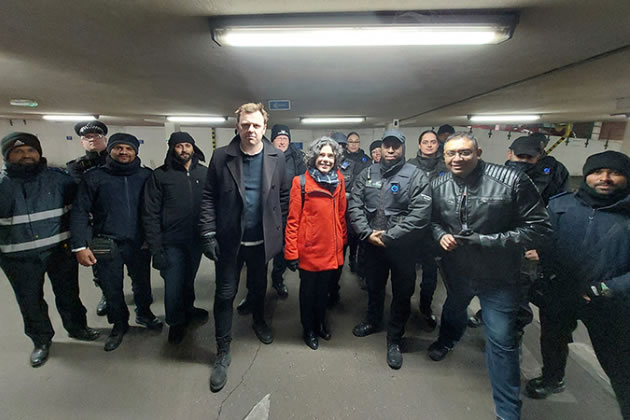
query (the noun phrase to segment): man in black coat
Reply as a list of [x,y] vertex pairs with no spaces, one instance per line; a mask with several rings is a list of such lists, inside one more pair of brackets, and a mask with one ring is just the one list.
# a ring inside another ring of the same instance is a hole
[[[152,170],[141,166],[141,161],[137,156],[139,145],[138,139],[130,134],[118,133],[111,136],[107,148],[109,155],[104,166],[94,168],[85,174],[74,203],[71,217],[72,249],[79,264],[88,267],[97,264],[101,282],[108,304],[107,318],[113,327],[104,347],[105,351],[115,350],[122,342],[123,338],[129,327],[129,313],[123,294],[124,265],[126,265],[130,274],[136,307],[136,323],[151,329],[161,329],[162,323],[153,313],[150,308],[152,301],[150,278],[150,253],[143,247],[144,237],[141,221],[141,204],[144,185]],[[90,223],[92,223],[93,237],[90,242],[89,233]]]
[[439,337],[429,348],[429,357],[435,361],[441,361],[463,336],[467,321],[467,306],[475,295],[479,298],[483,312],[483,320],[486,327],[486,356],[497,416],[506,419],[521,419],[519,345],[515,325],[522,294],[520,268],[524,249],[537,249],[551,232],[549,218],[539,194],[531,180],[520,171],[481,161],[481,150],[475,137],[467,132],[457,132],[447,139],[444,148],[445,165],[450,172],[430,182],[433,201],[432,226],[434,240],[439,242],[442,252],[442,263],[447,291],[447,298],[443,307]]
[[[274,147],[284,153],[286,174],[290,188],[294,177],[304,174],[306,171],[303,152],[296,147],[291,142],[291,134],[289,126],[277,124],[272,127],[271,141]],[[283,253],[282,251],[273,258],[273,266],[271,275],[272,281],[272,286],[276,291],[279,297],[284,298],[288,298],[288,289],[284,282],[283,275],[287,268]],[[237,307],[238,312],[243,315],[251,312],[251,306],[247,295]]]
[[173,132],[168,141],[169,147],[163,165],[153,171],[145,186],[144,196],[143,222],[147,242],[152,255],[153,267],[159,270],[165,284],[165,303],[166,323],[170,326],[168,338],[169,342],[176,344],[181,342],[184,338],[186,327],[192,320],[207,321],[208,311],[194,307],[195,294],[194,282],[201,259],[201,252],[198,220],[203,189],[208,169],[199,162],[205,160],[204,153],[195,145],[195,141],[187,132]]
[[583,167],[583,180],[577,193],[565,193],[551,199],[548,207],[553,228],[552,241],[541,250],[541,258],[548,286],[543,294],[540,309],[541,335],[540,340],[543,363],[543,375],[528,382],[526,392],[529,397],[539,399],[565,390],[565,370],[572,334],[579,318],[587,328],[595,353],[603,369],[609,377],[624,419],[630,419],[630,182],[630,157],[612,150],[589,156]]
[[230,347],[232,332],[233,301],[237,292],[242,265],[247,264],[247,287],[252,298],[253,328],[256,335],[263,344],[270,344],[273,340],[272,332],[264,318],[264,301],[267,283],[267,262],[282,250],[284,226],[288,210],[289,190],[284,157],[264,136],[267,123],[267,114],[262,104],[248,103],[237,108],[237,134],[228,145],[214,151],[209,167],[201,205],[200,226],[203,253],[215,262],[216,272],[216,284],[214,304],[215,330],[217,345],[217,354],[210,382],[211,391],[217,392],[223,388],[227,380],[227,370],[231,360]]
[[[107,136],[108,129],[106,125],[99,121],[84,121],[76,124],[74,127],[76,134],[80,136],[81,144],[85,151],[84,155],[77,158],[66,163],[66,170],[73,178],[78,185],[81,181],[86,171],[92,168],[104,165],[108,154],[106,150],[107,144]],[[101,298],[96,308],[96,312],[98,316],[102,316],[106,315],[107,309],[107,301],[103,292]],[[92,266],[95,285],[102,289],[98,275],[96,265]]]

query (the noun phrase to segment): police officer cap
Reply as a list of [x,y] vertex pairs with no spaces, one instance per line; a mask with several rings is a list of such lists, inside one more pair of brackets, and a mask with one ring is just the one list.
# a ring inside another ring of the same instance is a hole
[[74,127],[74,129],[77,135],[82,136],[92,133],[94,134],[107,135],[108,129],[106,125],[100,121],[96,120],[97,121],[85,121],[77,123]]
[[329,136],[339,144],[343,144],[347,145],[347,136],[340,132],[334,132]]
[[383,143],[387,138],[394,138],[398,140],[401,144],[405,144],[405,137],[403,133],[400,130],[396,129],[389,129],[384,132],[382,139]]
[[531,136],[521,136],[514,140],[510,147],[514,154],[518,155],[539,156],[542,152],[541,139]]

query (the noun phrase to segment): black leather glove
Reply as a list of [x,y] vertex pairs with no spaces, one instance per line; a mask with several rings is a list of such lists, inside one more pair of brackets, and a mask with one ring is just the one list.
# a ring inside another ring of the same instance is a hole
[[163,270],[167,268],[168,268],[169,264],[168,265],[168,260],[164,251],[160,249],[160,251],[152,255],[152,265],[155,269],[159,270]]
[[287,268],[292,271],[295,272],[298,268],[299,260],[297,259],[293,260],[290,260],[286,261]]
[[453,236],[456,240],[460,241],[463,245],[481,245],[480,235],[477,233],[469,233],[471,234],[461,235],[463,234],[453,235]]
[[598,283],[593,283],[586,289],[586,294],[589,298],[594,299],[602,297],[609,297],[613,295],[613,291],[606,286],[605,282],[596,282]]
[[201,242],[201,246],[203,254],[210,259],[218,263],[219,255],[220,255],[218,242],[216,239],[216,233],[212,232],[202,236]]

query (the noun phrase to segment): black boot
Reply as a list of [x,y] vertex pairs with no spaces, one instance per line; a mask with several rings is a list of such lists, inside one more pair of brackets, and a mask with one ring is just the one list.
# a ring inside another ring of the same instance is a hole
[[284,283],[282,279],[278,280],[280,281],[273,281],[272,286],[276,291],[279,297],[284,299],[288,297],[289,294],[287,286]]
[[395,370],[399,369],[402,365],[403,360],[402,355],[399,344],[400,343],[390,342],[387,346],[387,363],[390,368]]
[[38,367],[43,365],[47,361],[49,354],[49,350],[52,342],[50,342],[43,344],[35,345],[30,357],[30,362],[32,367]]
[[536,399],[543,399],[553,393],[559,393],[564,391],[566,387],[564,379],[560,379],[559,381],[547,381],[542,375],[529,381],[526,386],[526,395],[531,398]]
[[108,352],[114,350],[118,348],[122,342],[124,336],[128,330],[129,327],[128,324],[115,324],[110,334],[106,340],[104,347],[104,350]]
[[310,348],[313,350],[317,350],[319,344],[318,339],[314,332],[312,331],[304,331],[303,336],[304,343]]
[[221,342],[217,344],[217,354],[210,379],[210,390],[213,392],[218,392],[225,386],[227,379],[228,368],[231,362],[230,346],[229,342]]

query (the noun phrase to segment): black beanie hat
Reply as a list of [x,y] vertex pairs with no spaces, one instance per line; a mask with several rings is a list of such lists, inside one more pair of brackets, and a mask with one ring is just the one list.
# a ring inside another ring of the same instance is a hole
[[186,132],[173,132],[170,136],[168,142],[169,149],[173,149],[175,145],[182,143],[190,143],[193,147],[193,149],[199,161],[205,161],[205,156],[201,150],[196,146],[194,138],[190,134]]
[[285,125],[275,124],[272,128],[271,141],[273,141],[277,136],[282,135],[286,135],[289,139],[290,142],[291,140],[291,135],[289,127]]
[[137,155],[139,148],[139,143],[138,139],[134,136],[130,134],[124,133],[116,133],[111,136],[107,144],[107,149],[108,155],[114,146],[118,144],[126,144],[130,146],[135,150]]
[[38,138],[34,135],[29,133],[21,132],[13,132],[3,137],[0,142],[2,155],[3,159],[6,161],[10,152],[13,148],[26,145],[31,147],[37,150],[40,156],[42,155],[42,150],[40,142]]
[[168,143],[169,147],[172,147],[180,143],[189,143],[194,146],[195,145],[195,141],[191,135],[189,133],[185,132],[173,132],[169,138]]
[[374,149],[379,148],[380,148],[382,144],[382,141],[380,140],[375,140],[370,144],[369,148],[370,154]]
[[583,176],[584,178],[591,173],[599,169],[605,168],[615,170],[623,174],[630,182],[630,158],[626,155],[622,153],[614,151],[606,151],[601,153],[595,154],[588,157],[583,167]]
[[92,120],[93,121],[85,121],[77,123],[74,127],[74,129],[77,135],[82,136],[92,133],[104,135],[107,135],[108,129],[106,125],[100,121],[96,121]]

